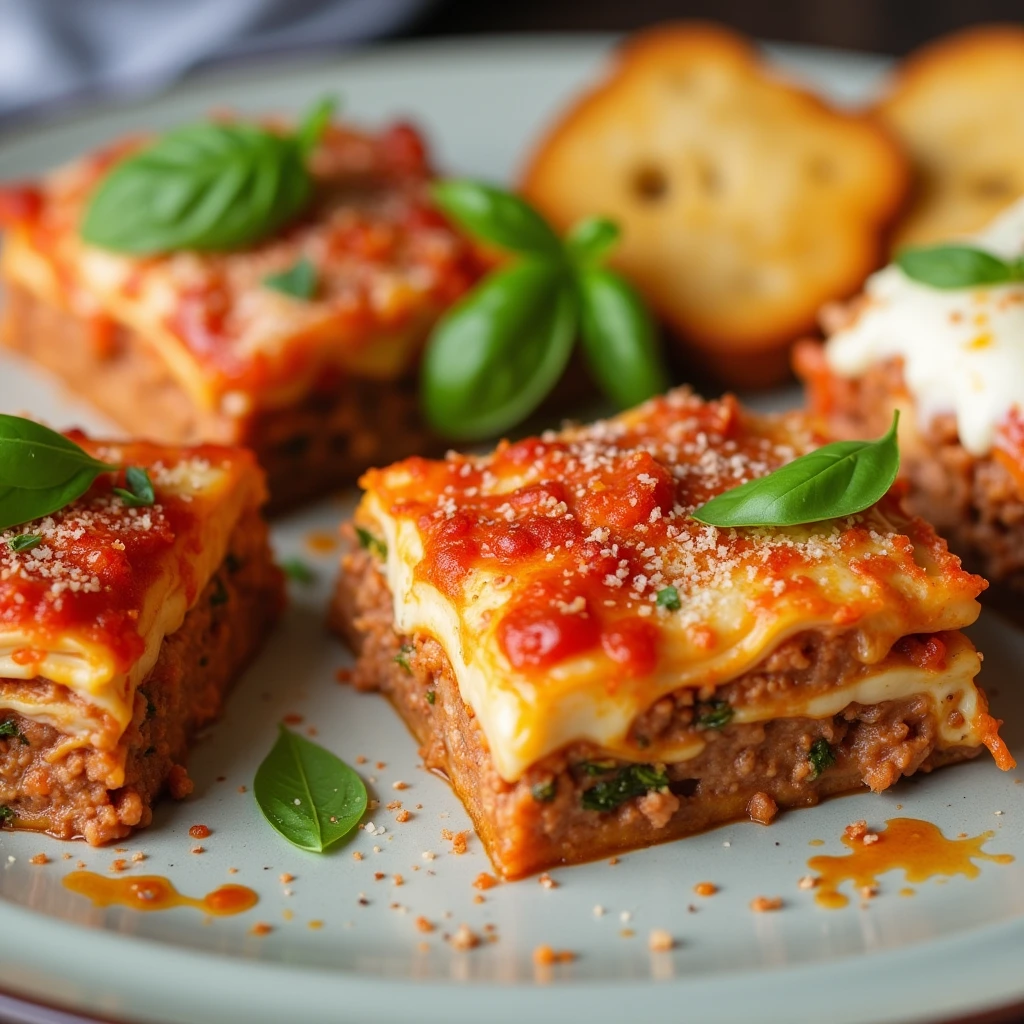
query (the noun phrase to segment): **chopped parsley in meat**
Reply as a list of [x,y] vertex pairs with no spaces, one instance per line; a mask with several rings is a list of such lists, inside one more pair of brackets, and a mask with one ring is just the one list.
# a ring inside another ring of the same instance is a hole
[[826,740],[819,738],[812,745],[808,753],[808,760],[811,766],[810,779],[816,779],[824,771],[834,765],[836,761],[836,754]]
[[0,723],[0,738],[19,738],[23,745],[30,743],[13,720],[8,719]]
[[602,812],[612,810],[628,800],[645,794],[651,790],[660,790],[668,787],[669,781],[665,773],[648,764],[628,765],[619,770],[612,778],[600,781],[582,793],[581,803],[584,809]]
[[403,668],[406,673],[411,674],[412,671],[409,659],[409,655],[413,652],[413,647],[408,644],[402,644],[398,652],[394,657],[394,661]]
[[534,800],[538,802],[545,803],[553,801],[556,794],[556,786],[554,780],[549,780],[545,782],[534,784],[531,788],[531,794]]
[[722,729],[730,722],[734,715],[734,708],[726,701],[714,700],[704,703],[697,704],[694,723],[697,729]]
[[382,559],[387,558],[387,547],[385,543],[364,528],[356,525],[355,530],[361,548]]

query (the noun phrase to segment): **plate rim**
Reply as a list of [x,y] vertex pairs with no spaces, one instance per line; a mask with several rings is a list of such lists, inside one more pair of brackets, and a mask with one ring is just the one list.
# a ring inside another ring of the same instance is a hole
[[[197,1002],[205,1002],[211,1019],[262,1022],[300,1015],[303,1021],[337,1020],[339,995],[344,1001],[344,1015],[353,1019],[403,1020],[414,1005],[423,1024],[453,1020],[451,996],[472,991],[481,999],[492,993],[489,1013],[496,1022],[520,1020],[529,1014],[586,1013],[597,1021],[639,1012],[648,1000],[661,1005],[670,994],[678,994],[697,1019],[745,1020],[750,1010],[749,984],[756,979],[761,1016],[765,1024],[792,1020],[791,992],[829,986],[831,993],[843,997],[841,1008],[830,1012],[831,1024],[852,1024],[879,1019],[868,1006],[858,1011],[871,984],[883,977],[894,979],[888,989],[901,993],[899,1006],[887,1006],[884,1019],[909,1023],[935,1019],[935,1003],[914,1006],[919,986],[900,983],[900,976],[927,980],[937,962],[954,955],[966,943],[971,946],[970,965],[961,962],[958,989],[945,994],[943,1020],[1010,1011],[1024,1000],[1024,982],[1014,950],[1024,944],[1024,918],[985,925],[897,949],[847,955],[814,964],[751,967],[730,976],[683,977],[672,980],[562,981],[545,987],[526,979],[516,984],[360,977],[357,973],[226,956],[141,937],[150,957],[159,958],[164,992],[187,976]],[[1,900],[0,913],[14,926],[0,928],[0,987],[18,998],[46,1000],[42,1007],[142,1021],[190,1020],[168,1015],[153,977],[123,976],[117,969],[125,942],[141,938],[75,924]],[[16,121],[0,135],[0,153],[84,119],[115,113],[141,112],[151,105],[257,79],[311,77],[342,64],[380,65],[407,64],[411,59],[473,63],[520,54],[526,49],[554,60],[560,54],[601,56],[621,37],[608,33],[539,34],[403,39],[297,59],[294,55],[253,58],[232,66],[201,69],[172,86],[120,99],[91,96],[58,113],[45,112],[30,123]],[[884,55],[759,40],[763,50],[784,61],[789,56],[874,66],[877,72],[893,61]],[[46,960],[55,950],[77,947],[77,957],[55,965]],[[299,1004],[293,990],[297,975],[308,982]],[[217,971],[208,970],[211,957],[216,958]],[[428,990],[437,1000],[418,999]]]

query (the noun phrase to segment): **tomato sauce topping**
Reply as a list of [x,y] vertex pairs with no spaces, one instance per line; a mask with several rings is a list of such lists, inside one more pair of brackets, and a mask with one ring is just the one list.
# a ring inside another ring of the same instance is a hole
[[[497,611],[496,638],[513,669],[538,674],[582,654],[594,654],[611,662],[610,685],[653,674],[663,654],[663,626],[670,620],[695,652],[712,653],[730,624],[712,616],[722,593],[737,592],[749,614],[770,616],[783,593],[810,615],[854,625],[878,604],[881,587],[888,607],[908,607],[893,578],[903,575],[943,593],[978,594],[984,581],[965,573],[927,526],[906,518],[895,502],[884,500],[885,516],[857,517],[791,530],[720,530],[698,523],[689,513],[715,495],[771,471],[817,443],[801,420],[748,417],[732,398],[706,403],[680,390],[618,419],[564,432],[500,445],[491,457],[450,455],[444,462],[415,459],[366,475],[362,483],[396,516],[414,520],[425,547],[415,573],[459,605],[472,600],[474,575],[484,570],[489,586],[507,586],[510,597]],[[815,569],[821,564],[853,572],[871,594],[862,598],[839,595]],[[931,578],[914,558],[916,549],[926,549],[940,572]],[[940,651],[919,654],[920,658],[941,659]]]

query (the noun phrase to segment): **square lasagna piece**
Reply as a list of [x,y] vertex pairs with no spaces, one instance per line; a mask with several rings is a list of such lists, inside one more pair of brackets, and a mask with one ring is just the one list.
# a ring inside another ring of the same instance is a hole
[[983,579],[967,574],[927,523],[907,516],[892,494],[858,516],[789,528],[715,529],[689,515],[713,496],[771,471],[817,444],[801,416],[754,417],[730,398],[708,403],[679,390],[611,420],[500,446],[488,457],[451,454],[442,462],[415,458],[366,474],[333,607],[334,624],[358,652],[354,684],[386,693],[420,741],[426,766],[444,771],[465,804],[496,867],[508,878],[667,840],[747,815],[767,824],[781,807],[807,806],[830,794],[860,789],[884,790],[903,776],[971,757],[987,745],[1002,767],[1012,763],[974,679],[981,659],[960,629],[976,620]]
[[[6,294],[2,343],[57,375],[135,436],[170,444],[216,443],[251,447],[268,473],[272,507],[286,507],[353,480],[368,466],[423,451],[435,443],[418,412],[415,376],[421,346],[435,320],[480,274],[477,253],[434,209],[427,195],[431,174],[422,140],[410,126],[401,124],[375,135],[330,125],[311,160],[315,196],[307,212],[272,238],[245,250],[227,253],[178,252],[158,257],[133,257],[86,245],[77,230],[88,198],[104,173],[147,141],[134,137],[58,170],[38,183],[0,189],[0,226],[7,228],[0,273]],[[264,281],[305,259],[316,269],[316,292],[309,301],[268,288]]]
[[100,443],[76,433],[67,435],[94,456],[109,462],[147,468],[156,494],[152,506],[131,507],[111,489],[118,480],[111,474],[101,475],[84,496],[59,512],[0,534],[0,825],[44,831],[62,839],[83,838],[95,846],[124,836],[151,821],[153,800],[166,788],[174,797],[186,796],[192,787],[183,763],[193,734],[218,716],[226,691],[262,645],[283,604],[283,578],[272,561],[260,508],[266,494],[263,475],[250,452],[210,446],[174,450],[145,443]]

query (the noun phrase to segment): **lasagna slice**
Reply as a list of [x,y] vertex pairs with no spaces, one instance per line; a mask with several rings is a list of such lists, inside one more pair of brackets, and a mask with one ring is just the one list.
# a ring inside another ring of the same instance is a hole
[[867,787],[881,792],[903,776],[972,757],[987,745],[1002,768],[1013,764],[975,680],[981,658],[959,629],[975,621],[985,580],[966,573],[927,523],[906,515],[892,494],[856,517],[788,528],[720,529],[699,524],[689,513],[715,495],[769,472],[816,446],[802,417],[755,418],[730,398],[708,403],[679,390],[611,420],[500,446],[488,457],[451,454],[442,462],[415,458],[366,474],[333,607],[334,624],[358,651],[354,684],[386,693],[420,741],[426,766],[445,772],[465,804],[497,868],[508,878],[666,840],[744,816],[768,824],[779,808],[812,805],[825,796]]
[[0,534],[0,824],[48,832],[61,839],[82,838],[95,845],[120,838],[151,821],[153,801],[163,789],[180,798],[192,790],[183,762],[192,735],[219,714],[224,694],[262,644],[282,605],[282,580],[271,558],[260,508],[265,496],[264,477],[249,452],[210,446],[176,450],[143,443],[101,444],[76,433],[67,435],[94,456],[108,462],[147,468],[156,497],[152,506],[132,507],[112,489],[119,482],[113,474],[101,475],[84,496],[61,511]]
[[[895,408],[900,409],[901,470],[909,486],[907,508],[932,522],[966,563],[997,583],[1024,589],[1024,282],[941,290],[911,280],[894,264],[869,279],[863,295],[849,305],[827,310],[822,320],[830,336],[823,346],[810,340],[797,347],[794,365],[807,384],[810,409],[826,432],[836,438],[872,437],[886,431]],[[1024,255],[1024,203],[1015,204],[970,243],[1004,258],[1015,259]]]
[[[277,235],[245,250],[225,253],[177,252],[153,258],[122,255],[84,244],[78,225],[94,188],[110,169],[150,140],[133,137],[58,170],[39,182],[0,190],[0,228],[7,227],[0,273],[6,296],[2,343],[55,374],[133,434],[169,444],[214,443],[252,447],[268,474],[272,505],[283,508],[353,480],[364,468],[423,450],[434,443],[418,413],[415,372],[421,345],[434,321],[480,274],[475,251],[434,209],[427,194],[431,175],[423,142],[411,127],[399,124],[375,136],[337,125],[329,126],[310,162],[315,192],[309,209]],[[280,292],[266,281],[302,265],[315,276],[310,298]]]

